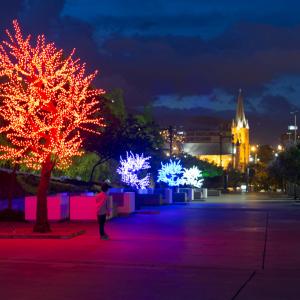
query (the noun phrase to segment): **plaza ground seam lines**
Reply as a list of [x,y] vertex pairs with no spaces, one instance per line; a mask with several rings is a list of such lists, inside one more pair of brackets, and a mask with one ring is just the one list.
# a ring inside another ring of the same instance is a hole
[[253,271],[249,277],[242,285],[236,293],[231,299],[232,300],[238,299],[237,298],[240,293],[252,279],[255,276],[256,272],[257,271]]
[[266,251],[267,245],[268,236],[269,220],[269,212],[267,212],[266,217],[265,234],[264,247],[262,257],[262,270],[266,269],[265,268]]

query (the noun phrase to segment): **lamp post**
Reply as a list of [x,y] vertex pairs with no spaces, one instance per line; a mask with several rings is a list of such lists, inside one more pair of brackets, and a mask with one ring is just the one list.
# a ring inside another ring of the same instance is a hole
[[254,158],[253,161],[254,159],[254,164],[258,163],[257,162],[257,146],[253,145],[253,147],[252,145],[250,149],[253,154],[254,152]]
[[220,166],[223,167],[222,157],[223,153],[222,154],[223,150],[223,134],[221,131],[219,134],[219,149],[220,147],[219,151],[220,161]]
[[232,133],[231,138],[231,145],[232,159],[231,157],[232,163],[232,167],[234,170],[235,166],[235,145],[234,140],[234,136]]
[[[294,115],[294,127],[293,125],[294,133],[294,143],[296,146],[297,142],[297,115],[298,111],[294,111],[290,112],[290,114]],[[290,128],[292,127],[291,125]]]
[[292,144],[291,143],[291,132],[288,131],[287,133],[288,137],[288,145]]
[[169,138],[169,153],[170,157],[172,157],[173,149],[173,137],[174,133],[173,126],[169,126],[168,130]]

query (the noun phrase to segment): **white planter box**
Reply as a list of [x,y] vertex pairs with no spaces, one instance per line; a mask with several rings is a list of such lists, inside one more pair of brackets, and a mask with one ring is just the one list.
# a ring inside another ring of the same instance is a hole
[[109,199],[108,206],[110,210],[111,213],[110,214],[107,218],[109,220],[117,216],[117,207],[115,203],[113,202],[113,198],[111,194],[109,197]]
[[[64,220],[69,218],[69,195],[66,193],[55,194],[57,195],[48,196],[47,198],[48,220],[51,221],[55,221]],[[29,221],[33,221],[36,220],[37,197],[35,196],[29,196],[25,197],[25,220]]]
[[166,204],[171,204],[173,203],[173,199],[172,195],[173,195],[172,189],[168,188],[165,188],[165,196],[163,200],[163,203]]
[[202,193],[202,198],[205,199],[207,199],[208,195],[208,191],[207,188],[202,188],[201,195]]
[[187,201],[194,201],[194,189],[192,188],[180,188],[179,191],[181,192],[185,192],[187,196]]
[[194,201],[194,190],[195,189],[191,188],[189,190],[188,188],[188,193],[187,198],[188,196],[188,201]]

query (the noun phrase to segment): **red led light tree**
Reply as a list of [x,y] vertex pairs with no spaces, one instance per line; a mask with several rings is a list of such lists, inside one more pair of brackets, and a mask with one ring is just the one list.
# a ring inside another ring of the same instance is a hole
[[0,145],[0,158],[9,159],[18,164],[24,164],[29,167],[41,171],[41,175],[37,195],[37,215],[34,232],[46,232],[50,231],[47,215],[47,194],[51,173],[54,167],[62,169],[69,166],[73,157],[82,153],[82,130],[97,133],[98,126],[103,126],[103,121],[100,117],[99,106],[96,96],[105,93],[100,89],[91,89],[90,85],[96,74],[85,75],[85,64],[81,64],[79,59],[74,59],[74,49],[68,57],[64,57],[62,50],[58,50],[53,43],[46,43],[44,35],[38,36],[35,45],[32,45],[30,36],[23,38],[19,25],[15,20],[13,24],[15,32],[14,36],[7,30],[8,41],[3,41],[0,47],[0,116],[2,124],[0,133],[5,134],[9,143],[8,145]]

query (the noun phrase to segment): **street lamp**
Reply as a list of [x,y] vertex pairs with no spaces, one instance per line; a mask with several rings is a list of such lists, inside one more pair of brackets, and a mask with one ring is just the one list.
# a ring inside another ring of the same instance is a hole
[[174,133],[173,126],[169,126],[168,130],[169,142],[169,156],[171,157],[173,153],[173,143]]
[[219,157],[220,163],[221,168],[222,166],[222,160],[223,144],[223,139],[224,137],[222,132],[220,130],[219,135],[219,153],[220,159]]
[[[289,131],[287,131],[286,134],[288,139],[287,144],[288,145],[292,144],[291,143],[291,134],[293,134]],[[289,130],[289,127],[288,128]]]
[[252,145],[250,149],[251,151],[254,155],[254,164],[258,163],[257,162],[257,146],[253,145],[253,147]]
[[293,111],[289,113],[293,115],[294,115],[294,125],[290,126],[289,125],[289,130],[294,130],[294,143],[296,146],[297,140],[297,115],[298,111]]

